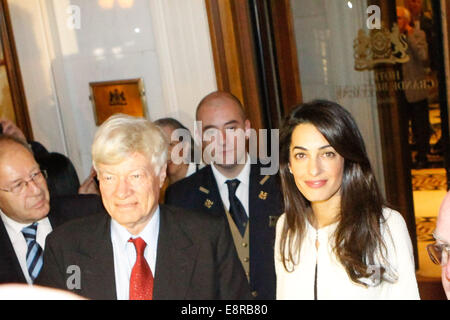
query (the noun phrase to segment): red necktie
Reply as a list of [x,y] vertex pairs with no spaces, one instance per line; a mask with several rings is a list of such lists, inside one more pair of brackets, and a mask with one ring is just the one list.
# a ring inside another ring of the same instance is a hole
[[131,238],[127,241],[133,243],[135,247],[136,251],[136,261],[131,273],[130,281],[129,294],[129,300],[152,300],[153,296],[153,276],[150,268],[144,256],[144,252],[146,245],[145,241],[139,237],[134,239]]

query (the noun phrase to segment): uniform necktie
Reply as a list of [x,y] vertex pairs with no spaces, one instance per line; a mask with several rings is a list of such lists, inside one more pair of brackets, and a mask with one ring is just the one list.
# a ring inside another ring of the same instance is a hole
[[37,228],[38,224],[39,223],[35,222],[28,226],[23,228],[21,232],[24,236],[28,247],[26,255],[26,261],[28,272],[33,283],[42,268],[43,262],[43,251],[41,247],[36,240]]
[[133,243],[135,247],[136,251],[136,261],[131,272],[129,292],[129,300],[152,300],[153,296],[153,276],[150,268],[144,256],[144,252],[146,245],[145,241],[139,237],[134,239],[130,238],[128,241]]
[[236,191],[240,183],[238,179],[228,180],[227,179],[226,183],[228,187],[229,195],[230,208],[229,212],[239,231],[242,236],[244,235],[248,220],[248,217],[242,204],[239,200],[236,195]]

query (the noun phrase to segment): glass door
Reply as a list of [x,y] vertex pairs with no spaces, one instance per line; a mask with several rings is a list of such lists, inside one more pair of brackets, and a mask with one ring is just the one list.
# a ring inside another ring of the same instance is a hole
[[[439,1],[426,0],[368,1],[361,0],[340,1],[290,0],[292,12],[302,91],[304,102],[315,98],[324,98],[336,101],[348,109],[353,114],[361,130],[380,185],[384,186],[387,198],[396,204],[408,223],[412,237],[417,239],[418,274],[427,277],[440,277],[440,268],[432,264],[427,255],[425,246],[431,241],[439,206],[447,190],[447,183],[445,154],[448,138],[448,121],[444,79]],[[396,190],[395,194],[399,197],[399,191],[408,193],[402,202],[390,196],[393,185]],[[402,179],[404,186],[391,180]],[[388,155],[398,147],[396,156]],[[393,143],[387,139],[398,140]]]

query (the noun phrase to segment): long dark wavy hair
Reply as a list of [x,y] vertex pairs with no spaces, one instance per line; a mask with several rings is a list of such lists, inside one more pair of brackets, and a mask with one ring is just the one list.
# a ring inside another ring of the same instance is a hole
[[[374,175],[368,158],[362,136],[351,114],[341,106],[333,102],[322,100],[315,100],[311,102],[299,105],[286,117],[280,133],[280,174],[283,191],[286,218],[283,226],[279,249],[284,267],[289,272],[294,270],[287,265],[293,266],[297,263],[294,259],[295,253],[299,253],[306,228],[306,220],[315,221],[314,215],[311,209],[311,204],[297,188],[293,176],[289,171],[290,148],[292,133],[297,126],[304,123],[312,124],[325,137],[328,142],[344,160],[344,168],[341,189],[341,199],[339,220],[334,237],[335,241],[333,249],[339,261],[343,265],[352,281],[365,285],[360,279],[372,276],[369,267],[386,260],[386,247],[382,236],[380,227],[384,220],[382,211],[385,204]],[[383,276],[385,269],[382,265],[379,274]]]

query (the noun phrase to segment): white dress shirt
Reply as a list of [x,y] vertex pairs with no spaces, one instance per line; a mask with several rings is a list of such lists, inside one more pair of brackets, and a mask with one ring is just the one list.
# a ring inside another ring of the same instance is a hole
[[[382,226],[382,234],[388,253],[387,259],[391,266],[391,270],[398,276],[398,280],[393,283],[384,281],[377,286],[366,287],[351,281],[345,269],[337,259],[332,249],[334,242],[333,235],[338,224],[338,222],[317,230],[307,223],[305,236],[302,242],[299,261],[292,272],[287,272],[281,262],[279,245],[282,228],[285,220],[285,213],[281,216],[277,223],[275,249],[275,265],[277,280],[276,299],[314,299],[315,266],[317,260],[317,298],[331,300],[336,299],[343,300],[348,299],[361,300],[368,299],[372,300],[381,299],[420,299],[415,273],[415,267],[412,246],[408,231],[403,217],[396,211],[386,208],[382,211],[387,222]],[[318,250],[315,245],[316,236],[319,242]]]
[[141,237],[147,244],[144,252],[144,256],[151,270],[154,278],[155,274],[156,259],[160,220],[160,211],[159,205],[150,220],[140,234],[136,235],[132,235],[128,230],[113,219],[111,219],[111,237],[113,249],[115,277],[117,300],[129,300],[129,285],[132,269],[136,261],[136,252],[134,244],[127,241],[131,238],[136,238]]
[[[31,278],[29,274],[26,262],[26,255],[28,248],[25,238],[22,232],[22,229],[32,224],[30,223],[24,224],[16,221],[8,217],[5,213],[0,210],[0,216],[4,224],[9,237],[20,265],[23,273],[28,284],[32,284]],[[45,245],[45,240],[48,234],[52,231],[52,227],[48,218],[46,217],[38,221],[36,240],[44,251]]]
[[228,178],[221,174],[213,164],[211,166],[214,176],[216,180],[220,195],[223,203],[226,209],[229,210],[230,208],[228,186],[226,183],[227,180],[239,179],[240,183],[236,191],[236,195],[242,204],[248,217],[249,215],[249,198],[250,176],[250,171],[251,167],[249,155],[247,153],[247,159],[245,164],[243,168],[237,177],[233,178]]

